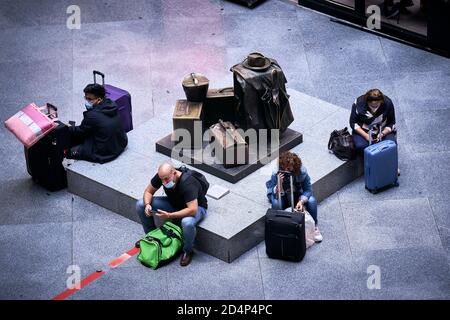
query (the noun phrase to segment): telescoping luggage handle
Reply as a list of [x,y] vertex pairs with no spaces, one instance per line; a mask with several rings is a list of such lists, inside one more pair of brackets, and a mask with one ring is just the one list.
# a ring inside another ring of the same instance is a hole
[[96,75],[98,75],[102,77],[102,84],[104,87],[105,83],[105,77],[104,73],[102,73],[98,71],[95,70],[93,71],[94,83],[97,83],[96,79]]
[[[279,209],[282,210],[281,195],[281,184],[279,175],[277,173],[277,189],[278,199]],[[291,174],[290,177],[290,188],[291,194],[290,192],[291,200],[291,212],[294,212],[294,203],[293,184],[293,179]]]

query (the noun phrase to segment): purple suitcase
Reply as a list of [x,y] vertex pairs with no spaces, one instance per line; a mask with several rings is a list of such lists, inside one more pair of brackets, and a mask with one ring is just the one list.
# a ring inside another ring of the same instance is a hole
[[119,114],[123,128],[127,133],[133,129],[132,118],[132,114],[131,95],[125,90],[109,85],[105,85],[105,80],[104,82],[105,75],[98,71],[93,71],[94,79],[94,83],[96,83],[96,75],[100,75],[102,78],[102,83],[105,88],[106,92],[106,97],[110,99],[115,102],[118,106],[119,110]]

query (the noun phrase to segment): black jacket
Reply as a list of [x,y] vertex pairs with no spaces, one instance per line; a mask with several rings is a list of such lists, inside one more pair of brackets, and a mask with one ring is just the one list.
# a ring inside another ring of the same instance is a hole
[[83,142],[79,149],[79,159],[85,160],[93,162],[104,163],[113,160],[121,154],[127,145],[128,141],[127,136],[123,128],[120,120],[116,103],[109,99],[105,98],[102,103],[83,113],[83,120],[79,126],[70,127],[71,139]]
[[385,102],[379,107],[374,115],[370,114],[367,104],[364,100],[364,96],[359,96],[353,104],[352,107],[350,119],[350,126],[354,131],[356,126],[361,127],[365,132],[369,132],[369,125],[373,123],[382,122],[382,128],[390,127],[394,133],[396,131],[395,124],[396,123],[395,116],[395,112],[393,104],[390,98],[384,95]]

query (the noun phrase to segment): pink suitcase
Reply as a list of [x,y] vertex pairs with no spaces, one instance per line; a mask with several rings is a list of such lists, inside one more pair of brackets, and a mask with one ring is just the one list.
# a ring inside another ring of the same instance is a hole
[[51,108],[54,107],[49,104],[43,107],[38,107],[35,103],[31,103],[23,108],[18,112],[7,120],[5,122],[5,127],[9,130],[28,148],[32,146],[53,129],[57,127],[56,121],[57,121],[56,111]]

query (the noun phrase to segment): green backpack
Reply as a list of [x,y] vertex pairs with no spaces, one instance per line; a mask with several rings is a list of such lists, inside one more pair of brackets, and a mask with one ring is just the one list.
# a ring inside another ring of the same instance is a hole
[[162,263],[170,261],[181,249],[183,242],[182,229],[170,221],[166,221],[162,226],[149,232],[144,238],[140,240],[140,252],[137,258],[142,264],[153,269],[158,268]]

